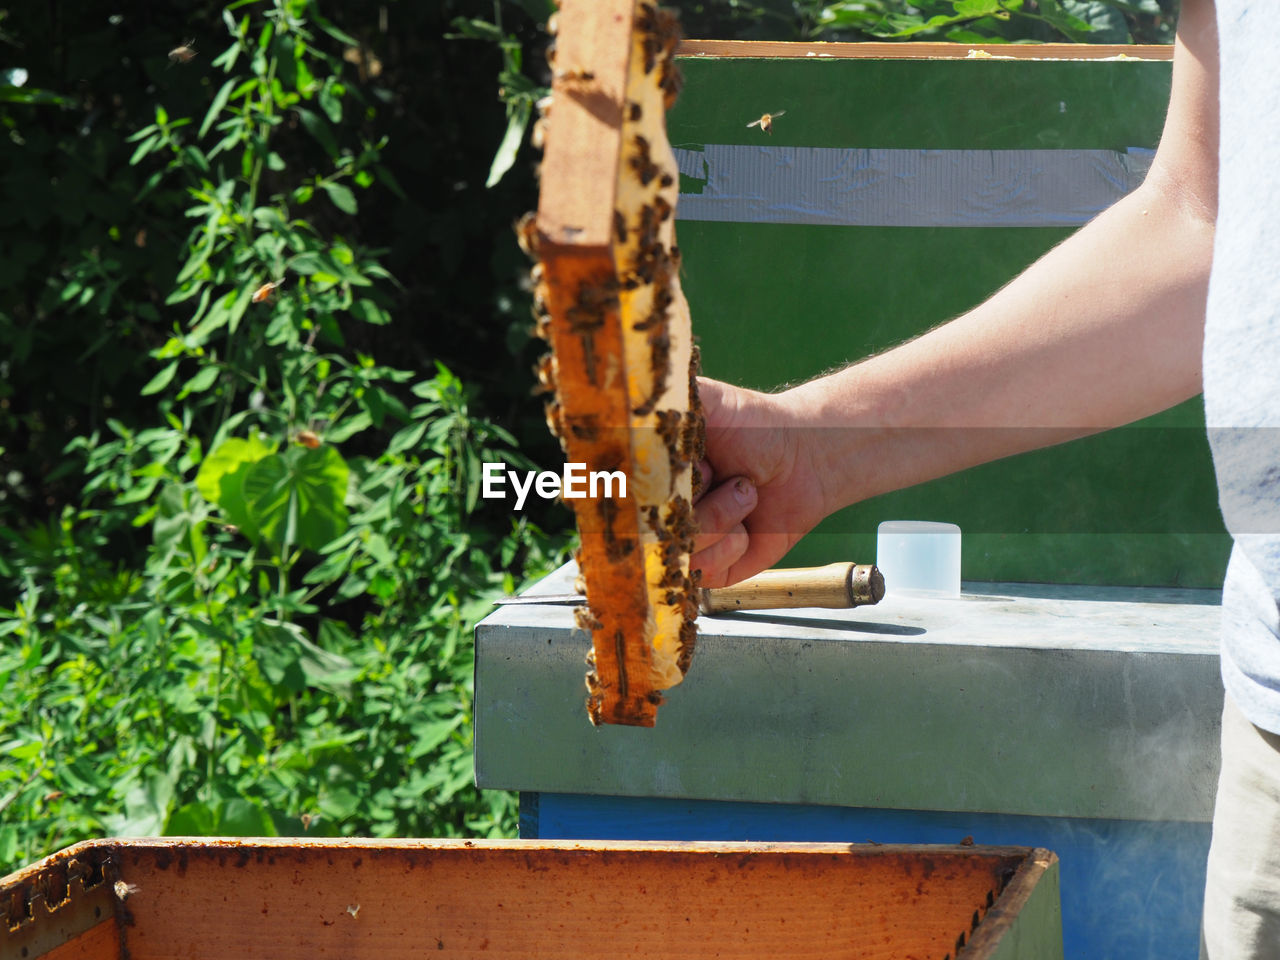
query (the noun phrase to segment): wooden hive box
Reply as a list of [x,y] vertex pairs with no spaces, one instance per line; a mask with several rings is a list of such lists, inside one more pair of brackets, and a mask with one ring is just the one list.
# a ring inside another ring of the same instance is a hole
[[1010,847],[801,844],[393,840],[197,839],[153,838],[80,843],[0,880],[0,956],[7,960],[142,960],[224,958],[239,960],[507,957],[568,958],[639,956],[651,958],[841,958],[945,960],[1062,957],[1056,857],[1046,850]]

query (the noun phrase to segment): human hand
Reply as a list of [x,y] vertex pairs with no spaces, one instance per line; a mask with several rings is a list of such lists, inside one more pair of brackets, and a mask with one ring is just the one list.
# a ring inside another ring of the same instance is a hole
[[690,567],[702,571],[702,587],[724,587],[770,567],[825,515],[821,477],[814,467],[813,430],[805,428],[788,394],[768,395],[700,377],[698,387],[706,419],[706,459],[698,465],[702,476],[702,493],[694,508],[699,530]]

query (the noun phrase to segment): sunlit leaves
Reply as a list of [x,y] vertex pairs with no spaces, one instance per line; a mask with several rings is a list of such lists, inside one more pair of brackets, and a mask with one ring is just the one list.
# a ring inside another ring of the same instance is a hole
[[[166,67],[161,47],[146,110],[117,131],[117,163],[142,227],[88,245],[49,281],[48,310],[89,315],[108,343],[132,317],[147,319],[145,345],[129,357],[129,416],[105,406],[73,427],[61,481],[83,500],[28,530],[0,527],[0,689],[0,872],[78,839],[113,832],[417,835],[512,831],[514,806],[508,793],[481,795],[473,787],[470,630],[490,598],[562,556],[535,528],[479,516],[475,495],[477,458],[519,460],[509,436],[471,411],[462,383],[444,368],[425,378],[406,358],[383,364],[393,324],[397,297],[370,225],[351,218],[403,192],[380,162],[387,141],[368,120],[381,105],[355,75],[344,28],[316,17],[314,0],[267,3],[226,3],[223,38],[202,35],[196,69]],[[76,228],[77,198],[100,199],[88,148],[52,182],[50,149],[15,167],[9,186],[17,237],[52,216]],[[13,241],[6,267],[68,261],[67,250],[30,248]],[[200,92],[198,103],[173,96],[181,84]],[[116,293],[126,281],[146,295]]]
[[906,40],[937,39],[969,43],[1045,41],[1097,43],[1171,42],[1176,4],[1155,0],[1042,0],[1034,4],[1018,0],[921,0],[909,4],[898,0],[841,0],[833,3],[809,0],[798,5],[804,12],[800,32],[823,36],[827,39],[879,39]]
[[206,501],[217,506],[229,522],[240,529],[249,539],[257,539],[258,525],[246,502],[243,490],[245,477],[253,465],[274,452],[274,447],[266,443],[255,433],[246,438],[230,438],[212,450],[201,465],[195,481],[197,488]]
[[247,511],[262,537],[287,549],[292,546],[318,549],[343,532],[347,525],[347,512],[343,501],[346,493],[348,473],[347,464],[334,448],[327,446],[311,449],[294,445],[280,454],[274,454],[255,462],[243,477],[242,492]]

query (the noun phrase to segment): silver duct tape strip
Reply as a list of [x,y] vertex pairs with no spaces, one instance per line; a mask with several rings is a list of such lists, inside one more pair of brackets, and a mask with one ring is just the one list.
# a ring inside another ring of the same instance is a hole
[[[1126,151],[1055,149],[997,150],[919,150],[788,147],[709,144],[701,149],[675,148],[675,156],[683,181],[677,219],[695,221],[919,227],[1075,227],[1083,224],[1139,185],[1150,167],[1155,151],[1134,148]],[[684,192],[701,181],[700,192]]]

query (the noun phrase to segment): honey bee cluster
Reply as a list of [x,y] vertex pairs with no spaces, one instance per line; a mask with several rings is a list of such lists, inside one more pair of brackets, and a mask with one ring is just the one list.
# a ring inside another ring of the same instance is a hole
[[[628,477],[628,496],[578,501],[575,507],[582,544],[577,557],[588,602],[577,610],[577,626],[593,635],[586,679],[588,715],[592,721],[652,725],[663,690],[679,683],[690,666],[696,635],[697,583],[688,566],[695,532],[692,504],[704,429],[696,391],[698,356],[679,279],[680,257],[673,232],[679,180],[665,130],[665,114],[680,89],[679,73],[673,58],[679,35],[675,15],[643,0],[634,4],[627,73],[616,112],[617,168],[612,210],[602,212],[608,225],[607,249],[600,257],[570,260],[548,243],[532,213],[516,226],[521,245],[537,262],[532,270],[536,330],[553,348],[536,366],[537,391],[548,394],[546,422],[572,461],[586,461],[591,470],[622,470]],[[555,70],[556,88],[578,97],[600,72],[590,63]],[[549,102],[542,103],[535,142],[557,136]],[[570,10],[560,11],[562,31]]]

